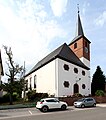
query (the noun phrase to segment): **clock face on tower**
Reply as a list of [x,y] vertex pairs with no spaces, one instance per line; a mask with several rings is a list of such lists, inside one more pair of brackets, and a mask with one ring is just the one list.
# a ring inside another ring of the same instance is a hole
[[85,47],[85,52],[88,53],[88,49],[89,48]]

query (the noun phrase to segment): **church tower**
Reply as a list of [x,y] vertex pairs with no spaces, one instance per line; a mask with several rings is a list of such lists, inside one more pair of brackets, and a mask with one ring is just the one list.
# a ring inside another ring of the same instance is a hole
[[86,66],[90,68],[90,44],[91,42],[84,36],[83,27],[82,26],[80,17],[79,12],[79,8],[78,10],[78,15],[76,29],[76,33],[75,37],[71,42],[69,45],[69,46],[71,49],[76,55]]

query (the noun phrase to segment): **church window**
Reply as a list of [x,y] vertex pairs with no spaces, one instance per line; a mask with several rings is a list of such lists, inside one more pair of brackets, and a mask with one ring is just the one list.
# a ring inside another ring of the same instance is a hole
[[77,43],[74,44],[74,49],[78,48],[77,47]]
[[68,81],[64,81],[63,85],[65,86],[63,87],[69,88],[69,84],[70,85]]
[[78,73],[78,69],[76,68],[74,68],[74,72],[77,73]]
[[86,71],[82,70],[82,75],[85,76],[85,72]]
[[67,71],[69,70],[69,66],[65,64],[64,65],[64,70],[68,70]]
[[36,88],[36,74],[34,77],[34,88]]
[[88,53],[88,49],[89,48],[85,47],[85,52]]
[[31,81],[32,83],[32,77],[30,77],[30,90],[32,90]]
[[86,85],[84,84],[82,84],[82,89],[85,89],[86,87]]
[[26,80],[25,87],[25,91],[28,91],[28,80]]
[[87,47],[88,43],[87,45],[87,41],[85,41],[85,47]]

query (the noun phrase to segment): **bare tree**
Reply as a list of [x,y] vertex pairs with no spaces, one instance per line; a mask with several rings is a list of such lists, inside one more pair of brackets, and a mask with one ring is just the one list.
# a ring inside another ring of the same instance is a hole
[[13,104],[13,97],[12,99],[13,92],[13,88],[14,82],[16,79],[16,75],[17,77],[20,73],[21,75],[22,69],[23,71],[23,66],[19,66],[19,64],[16,64],[13,60],[13,56],[12,52],[11,47],[3,46],[5,50],[6,54],[8,58],[6,62],[8,67],[8,71],[6,72],[6,76],[8,76],[9,89],[8,93],[9,91],[10,97],[10,104]]

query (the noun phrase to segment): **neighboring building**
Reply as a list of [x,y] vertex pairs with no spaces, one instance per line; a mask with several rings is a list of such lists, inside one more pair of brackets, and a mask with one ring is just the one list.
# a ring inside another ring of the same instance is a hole
[[34,89],[38,92],[45,93],[49,93],[47,94],[53,95],[57,97],[62,96],[67,96],[72,95],[76,93],[79,93],[83,95],[87,95],[91,94],[91,90],[90,71],[90,42],[84,35],[84,34],[80,18],[79,11],[78,12],[78,17],[77,30],[76,37],[72,40],[70,44],[68,45],[65,43],[56,49],[40,61],[36,64],[26,76],[25,78],[28,90],[29,89]]
[[0,85],[1,83],[1,76],[3,76],[4,75],[2,62],[1,53],[1,49],[0,52]]

